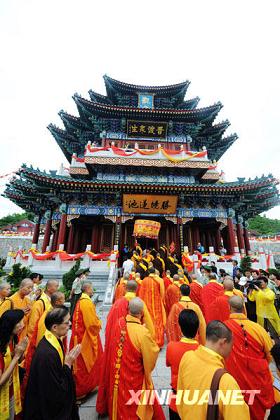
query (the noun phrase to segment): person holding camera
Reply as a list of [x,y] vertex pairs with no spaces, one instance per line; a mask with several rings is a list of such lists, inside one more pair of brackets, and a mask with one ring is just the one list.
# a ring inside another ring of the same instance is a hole
[[279,337],[280,333],[280,319],[275,307],[274,303],[275,295],[273,291],[268,288],[268,278],[264,276],[258,276],[258,285],[254,284],[253,288],[249,289],[248,297],[251,302],[256,302],[256,307],[257,321],[260,325],[264,327],[264,320],[268,319],[275,330]]

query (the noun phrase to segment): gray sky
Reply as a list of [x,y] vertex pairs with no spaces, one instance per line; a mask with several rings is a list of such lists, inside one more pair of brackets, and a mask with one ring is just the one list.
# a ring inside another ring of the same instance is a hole
[[[62,109],[77,116],[77,110],[71,97],[76,92],[87,98],[87,91],[91,89],[104,94],[105,90],[102,77],[105,73],[112,77],[128,83],[156,85],[177,83],[187,79],[192,81],[186,97],[200,96],[201,100],[199,106],[210,105],[219,100],[225,105],[215,122],[228,118],[232,124],[227,133],[236,132],[240,137],[220,161],[219,168],[224,170],[228,181],[235,180],[238,176],[253,177],[271,173],[280,179],[279,160],[280,106],[279,23],[279,2],[275,0],[261,1],[245,0],[191,0],[92,1],[52,0],[1,0],[0,5],[0,175],[16,170],[23,162],[44,169],[57,169],[62,162],[66,164],[64,156],[46,127],[51,122],[63,127],[57,112]],[[0,201],[0,217],[20,209],[1,196]],[[280,206],[266,213],[270,217],[280,218]],[[0,179],[0,188],[3,193],[5,180]]]

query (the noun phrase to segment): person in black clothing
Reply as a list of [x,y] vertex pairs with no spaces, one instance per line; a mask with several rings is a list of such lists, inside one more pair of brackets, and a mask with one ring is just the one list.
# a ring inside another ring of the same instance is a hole
[[65,306],[60,306],[50,311],[46,316],[45,323],[47,329],[45,335],[40,342],[35,352],[31,365],[24,404],[23,415],[23,420],[78,420],[79,416],[76,401],[75,385],[72,375],[71,368],[73,363],[80,353],[80,345],[75,346],[65,357],[63,345],[61,339],[66,336],[70,326],[70,316],[68,310]]
[[217,274],[217,269],[216,265],[214,261],[212,261],[211,264],[211,269],[213,273]]

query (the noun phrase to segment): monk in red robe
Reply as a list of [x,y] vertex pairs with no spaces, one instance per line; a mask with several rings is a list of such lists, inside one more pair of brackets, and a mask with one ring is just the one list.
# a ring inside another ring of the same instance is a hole
[[178,418],[175,395],[177,390],[177,384],[179,367],[182,357],[187,351],[196,350],[200,343],[194,339],[197,335],[199,324],[199,320],[197,314],[191,309],[184,309],[179,313],[178,323],[180,327],[181,331],[181,337],[180,341],[172,341],[167,345],[166,354],[166,366],[171,368],[171,389],[173,390],[174,398],[170,399],[169,414],[170,419]]
[[[232,350],[229,356],[226,360],[226,368],[231,375],[235,378],[241,390],[260,390],[261,392],[255,395],[253,404],[249,406],[251,420],[259,420],[264,418],[266,410],[272,407],[274,403],[274,395],[272,375],[269,368],[269,364],[271,360],[270,351],[272,347],[272,340],[262,326],[247,319],[243,312],[243,299],[237,295],[229,299],[231,315],[229,320],[224,322],[231,330],[234,337]],[[247,402],[250,394],[244,394],[244,398]]]
[[72,334],[70,344],[70,350],[78,344],[81,344],[81,352],[74,364],[73,368],[74,377],[76,385],[76,390],[77,398],[82,398],[95,389],[99,385],[101,362],[102,360],[103,350],[99,334],[101,327],[101,322],[97,316],[95,306],[90,298],[93,294],[92,284],[87,282],[82,285],[82,294],[75,308],[72,323]]
[[190,297],[192,301],[198,305],[203,313],[204,313],[204,310],[202,302],[201,294],[203,286],[200,282],[198,282],[196,274],[192,274],[191,276],[191,280],[189,285],[190,287]]
[[181,296],[180,289],[180,287],[182,283],[180,280],[179,275],[177,275],[177,274],[173,276],[173,283],[167,289],[165,295],[165,306],[167,315],[167,317],[169,313],[173,305],[173,304],[178,302]]
[[[234,285],[233,280],[228,277],[223,280],[224,294],[218,296],[210,305],[208,309],[209,322],[213,320],[218,320],[222,322],[228,320],[230,316],[230,312],[229,299],[234,296]],[[246,309],[244,304],[243,310],[246,316]]]
[[204,310],[204,314],[206,323],[209,323],[210,317],[209,308],[212,303],[218,296],[223,294],[224,292],[223,286],[219,283],[217,282],[216,277],[214,274],[210,274],[209,277],[209,283],[204,286],[201,292],[201,298]]
[[156,342],[159,347],[162,347],[164,344],[164,330],[166,322],[166,314],[163,302],[164,302],[164,285],[162,279],[155,275],[155,270],[152,266],[149,270],[149,276],[144,279],[141,284],[139,292],[139,297],[145,302],[154,324],[156,337]]
[[[129,314],[125,317],[120,318],[115,326],[114,333],[112,336],[110,344],[106,349],[106,359],[108,360],[107,367],[109,373],[106,387],[108,391],[108,405],[97,404],[97,412],[102,415],[109,414],[109,418],[113,420],[123,419],[136,420],[158,420],[165,419],[163,412],[156,399],[153,405],[149,404],[138,405],[134,402],[127,404],[131,399],[132,395],[130,390],[136,393],[141,390],[153,390],[153,383],[151,377],[151,373],[155,366],[159,351],[159,349],[148,331],[141,323],[141,319],[143,315],[143,302],[138,298],[134,298],[129,303]],[[139,400],[142,401],[142,397],[139,394]]]
[[172,285],[173,282],[170,274],[170,270],[166,270],[165,274],[164,274],[163,278],[165,290],[166,293],[167,288],[171,285]]
[[180,294],[181,296],[179,302],[174,303],[168,316],[166,327],[166,333],[168,341],[179,341],[181,338],[181,329],[178,322],[179,317],[180,313],[183,309],[191,309],[196,313],[199,320],[198,336],[196,338],[201,344],[205,345],[206,333],[206,325],[204,317],[201,310],[198,305],[192,302],[189,296],[190,294],[190,286],[184,284],[180,286]]

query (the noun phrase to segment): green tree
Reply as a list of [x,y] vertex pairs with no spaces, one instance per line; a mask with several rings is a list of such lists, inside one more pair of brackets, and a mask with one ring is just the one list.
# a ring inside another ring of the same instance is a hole
[[249,224],[249,230],[250,230],[254,231],[261,235],[274,235],[280,232],[280,220],[276,219],[270,219],[265,216],[263,216],[257,215],[257,216],[248,220]]
[[245,257],[241,259],[240,266],[241,272],[244,273],[246,273],[244,272],[250,270],[252,266],[252,262],[250,256],[245,256]]
[[34,217],[35,216],[31,213],[30,213],[24,212],[26,213],[16,213],[9,215],[6,216],[0,219],[0,229],[5,226],[11,224],[19,222],[22,220],[27,219],[32,221]]
[[31,273],[30,269],[27,267],[23,266],[19,263],[12,265],[12,269],[11,271],[8,275],[7,277],[7,281],[13,285],[13,290],[15,290],[19,288],[20,282],[24,279],[29,277]]
[[71,291],[72,285],[76,277],[76,273],[80,267],[80,260],[77,260],[73,267],[67,272],[63,275],[63,284],[66,291]]

